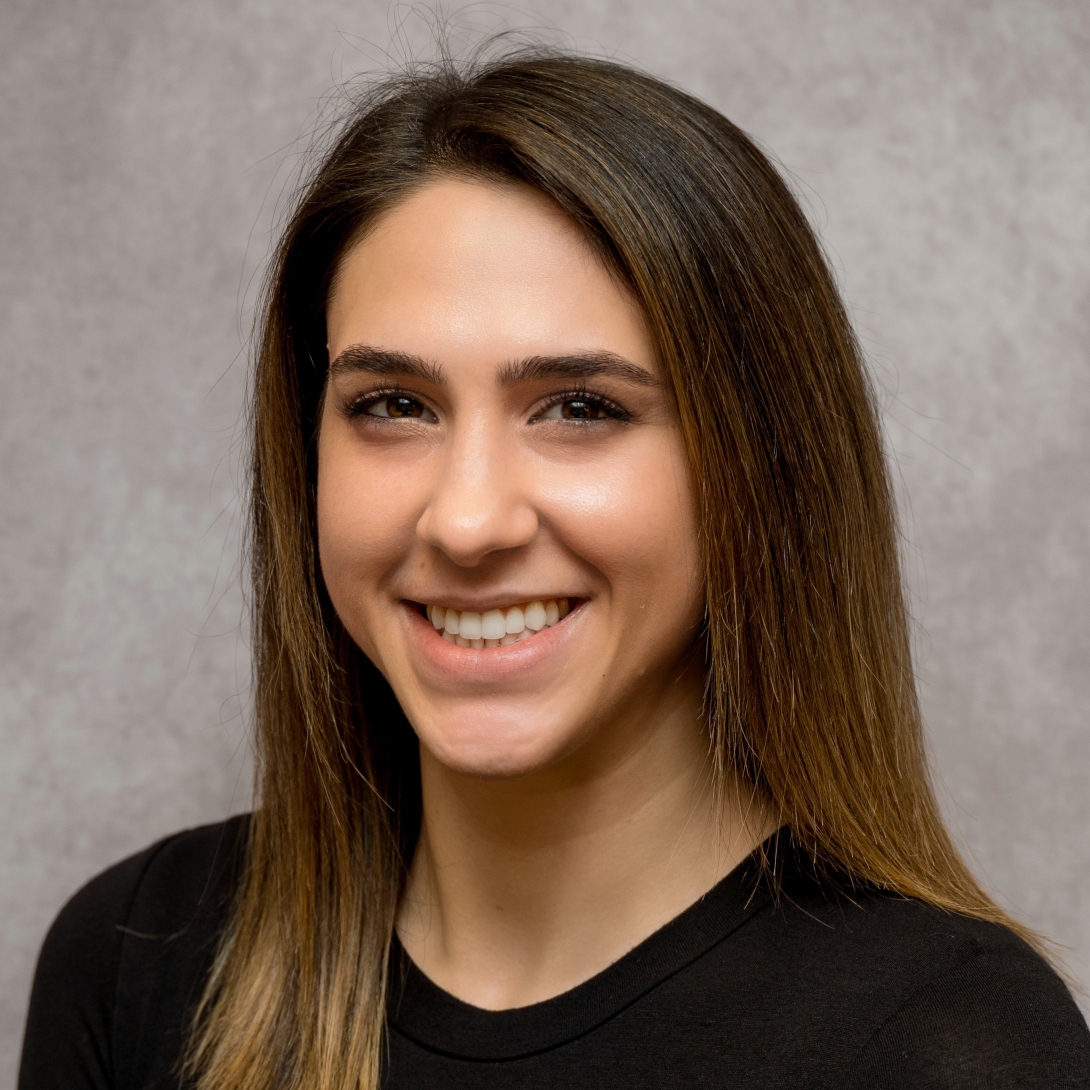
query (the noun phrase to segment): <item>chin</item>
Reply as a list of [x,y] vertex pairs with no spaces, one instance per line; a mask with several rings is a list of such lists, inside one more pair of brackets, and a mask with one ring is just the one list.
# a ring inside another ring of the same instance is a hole
[[557,760],[571,748],[569,732],[557,729],[557,724],[529,725],[523,717],[487,717],[462,713],[464,715],[443,717],[440,725],[417,730],[423,746],[437,763],[454,773],[481,778],[514,778],[542,770]]

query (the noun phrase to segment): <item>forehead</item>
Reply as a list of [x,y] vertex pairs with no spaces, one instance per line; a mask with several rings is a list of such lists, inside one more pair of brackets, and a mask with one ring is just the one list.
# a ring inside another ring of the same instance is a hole
[[426,184],[381,217],[341,261],[326,313],[331,359],[352,344],[367,344],[451,362],[463,356],[498,362],[542,353],[608,351],[653,368],[650,339],[642,313],[629,292],[609,272],[576,226],[550,200],[527,187],[445,178]]

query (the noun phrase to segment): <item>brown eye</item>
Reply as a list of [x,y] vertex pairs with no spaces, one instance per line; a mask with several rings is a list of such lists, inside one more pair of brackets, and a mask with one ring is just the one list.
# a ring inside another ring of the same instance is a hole
[[368,415],[389,418],[423,418],[431,414],[420,402],[405,396],[396,395],[380,399],[367,408]]
[[579,423],[616,421],[623,422],[631,419],[631,414],[619,406],[595,395],[573,393],[566,396],[561,395],[534,419],[541,420],[569,421]]
[[581,400],[571,400],[563,403],[561,409],[563,418],[574,420],[596,420],[602,417],[602,410],[600,406]]

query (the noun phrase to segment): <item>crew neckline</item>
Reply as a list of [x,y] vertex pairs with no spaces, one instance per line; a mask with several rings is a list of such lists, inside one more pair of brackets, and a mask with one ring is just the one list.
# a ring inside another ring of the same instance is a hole
[[[772,897],[761,877],[757,849],[703,896],[601,972],[562,994],[529,1006],[493,1011],[466,1004],[431,981],[412,961],[395,935],[391,950],[391,982],[388,1003],[389,1026],[424,1049],[454,1058],[475,1061],[515,1060],[547,1051],[590,1033],[727,938],[765,906]],[[772,836],[765,844],[771,858],[777,858]]]

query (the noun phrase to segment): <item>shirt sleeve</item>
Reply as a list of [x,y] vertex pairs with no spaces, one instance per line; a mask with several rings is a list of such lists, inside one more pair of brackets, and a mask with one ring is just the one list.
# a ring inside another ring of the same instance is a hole
[[1028,1087],[1037,1090],[1090,1090],[1090,1030],[1062,980],[1026,945],[1023,950],[980,951],[922,988],[877,1031],[865,1048],[847,1085],[853,1090],[1009,1090]]
[[83,887],[63,908],[47,934],[37,964],[30,1001],[18,1081],[18,1090],[114,1090],[112,1030],[123,930],[142,876],[158,846],[113,866]]

